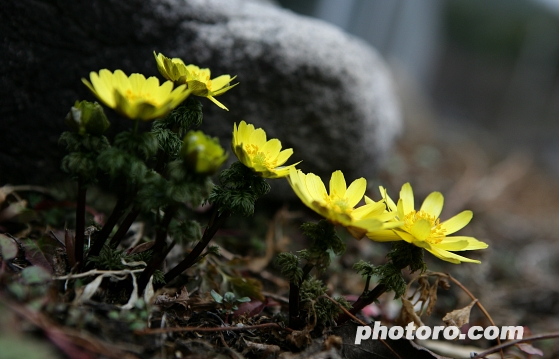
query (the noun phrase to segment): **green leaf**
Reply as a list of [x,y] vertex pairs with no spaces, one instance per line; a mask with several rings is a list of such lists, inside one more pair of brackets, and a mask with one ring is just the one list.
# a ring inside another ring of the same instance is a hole
[[236,298],[234,293],[230,292],[226,292],[224,296],[224,300],[225,302],[234,303]]
[[215,301],[216,302],[221,304],[222,302],[223,304],[223,297],[212,289],[210,292],[211,295]]

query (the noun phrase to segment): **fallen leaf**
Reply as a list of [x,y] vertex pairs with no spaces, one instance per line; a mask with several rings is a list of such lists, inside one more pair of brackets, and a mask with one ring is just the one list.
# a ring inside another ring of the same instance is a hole
[[472,301],[469,305],[463,308],[455,310],[451,312],[446,314],[443,320],[446,326],[455,326],[461,328],[465,324],[469,323],[469,318],[472,306],[477,302],[477,298],[476,300]]
[[529,354],[534,355],[538,355],[543,357],[544,354],[543,353],[540,349],[533,347],[531,344],[527,343],[519,343],[515,345],[522,351]]
[[102,274],[86,285],[83,291],[80,296],[75,299],[75,303],[82,303],[90,299],[95,293],[101,284],[104,277],[104,275]]

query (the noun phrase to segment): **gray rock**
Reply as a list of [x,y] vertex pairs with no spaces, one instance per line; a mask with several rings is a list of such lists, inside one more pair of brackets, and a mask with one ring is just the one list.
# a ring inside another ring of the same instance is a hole
[[[221,137],[223,145],[229,145],[233,123],[243,120],[265,129],[271,137],[278,137],[284,146],[294,148],[293,161],[304,160],[299,167],[304,171],[317,173],[326,180],[334,170],[341,169],[349,181],[362,176],[369,177],[401,128],[400,112],[389,71],[377,52],[361,41],[326,23],[297,15],[270,5],[244,0],[92,0],[39,2],[28,0],[4,0],[0,14],[0,31],[4,36],[0,53],[0,82],[2,119],[0,126],[0,182],[44,184],[60,178],[59,163],[63,153],[57,142],[60,132],[66,130],[62,120],[76,99],[94,99],[79,79],[102,68],[121,69],[127,73],[140,72],[147,76],[158,75],[152,52],[157,51],[171,57],[180,57],[186,62],[210,68],[215,76],[226,73],[238,76],[239,86],[218,98],[231,110],[227,113],[204,98],[204,131]],[[131,124],[107,110],[115,132]]]

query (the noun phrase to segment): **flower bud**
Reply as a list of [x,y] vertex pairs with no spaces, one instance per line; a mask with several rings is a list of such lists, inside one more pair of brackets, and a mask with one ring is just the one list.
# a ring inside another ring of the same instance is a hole
[[183,141],[181,152],[181,156],[191,169],[193,169],[197,174],[210,175],[214,174],[225,161],[227,159],[228,155],[220,145],[217,139],[206,136],[202,131],[189,131]]
[[107,130],[110,125],[101,105],[96,102],[92,103],[87,101],[76,101],[65,119],[65,123],[74,131],[82,135],[86,134],[86,133],[94,135],[100,135]]

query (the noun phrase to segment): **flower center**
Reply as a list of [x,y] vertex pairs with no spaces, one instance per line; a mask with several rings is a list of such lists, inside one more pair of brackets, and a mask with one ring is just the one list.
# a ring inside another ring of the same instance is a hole
[[413,210],[404,217],[404,226],[402,228],[419,240],[425,241],[431,244],[436,244],[441,242],[445,236],[445,231],[439,221],[440,220],[424,211],[417,211]]
[[339,196],[335,191],[329,195],[326,194],[323,199],[325,203],[327,208],[334,211],[338,213],[344,213],[349,215],[352,212],[353,208],[349,206],[346,198]]
[[258,146],[254,144],[245,144],[245,150],[251,159],[254,164],[265,167],[265,168],[272,169],[277,167],[277,160],[270,161],[269,156],[268,158],[269,153],[265,153],[259,150]]
[[142,102],[148,103],[156,107],[160,105],[160,104],[154,97],[151,93],[145,93],[134,91],[130,89],[128,89],[124,94],[127,99],[132,103],[141,101]]

